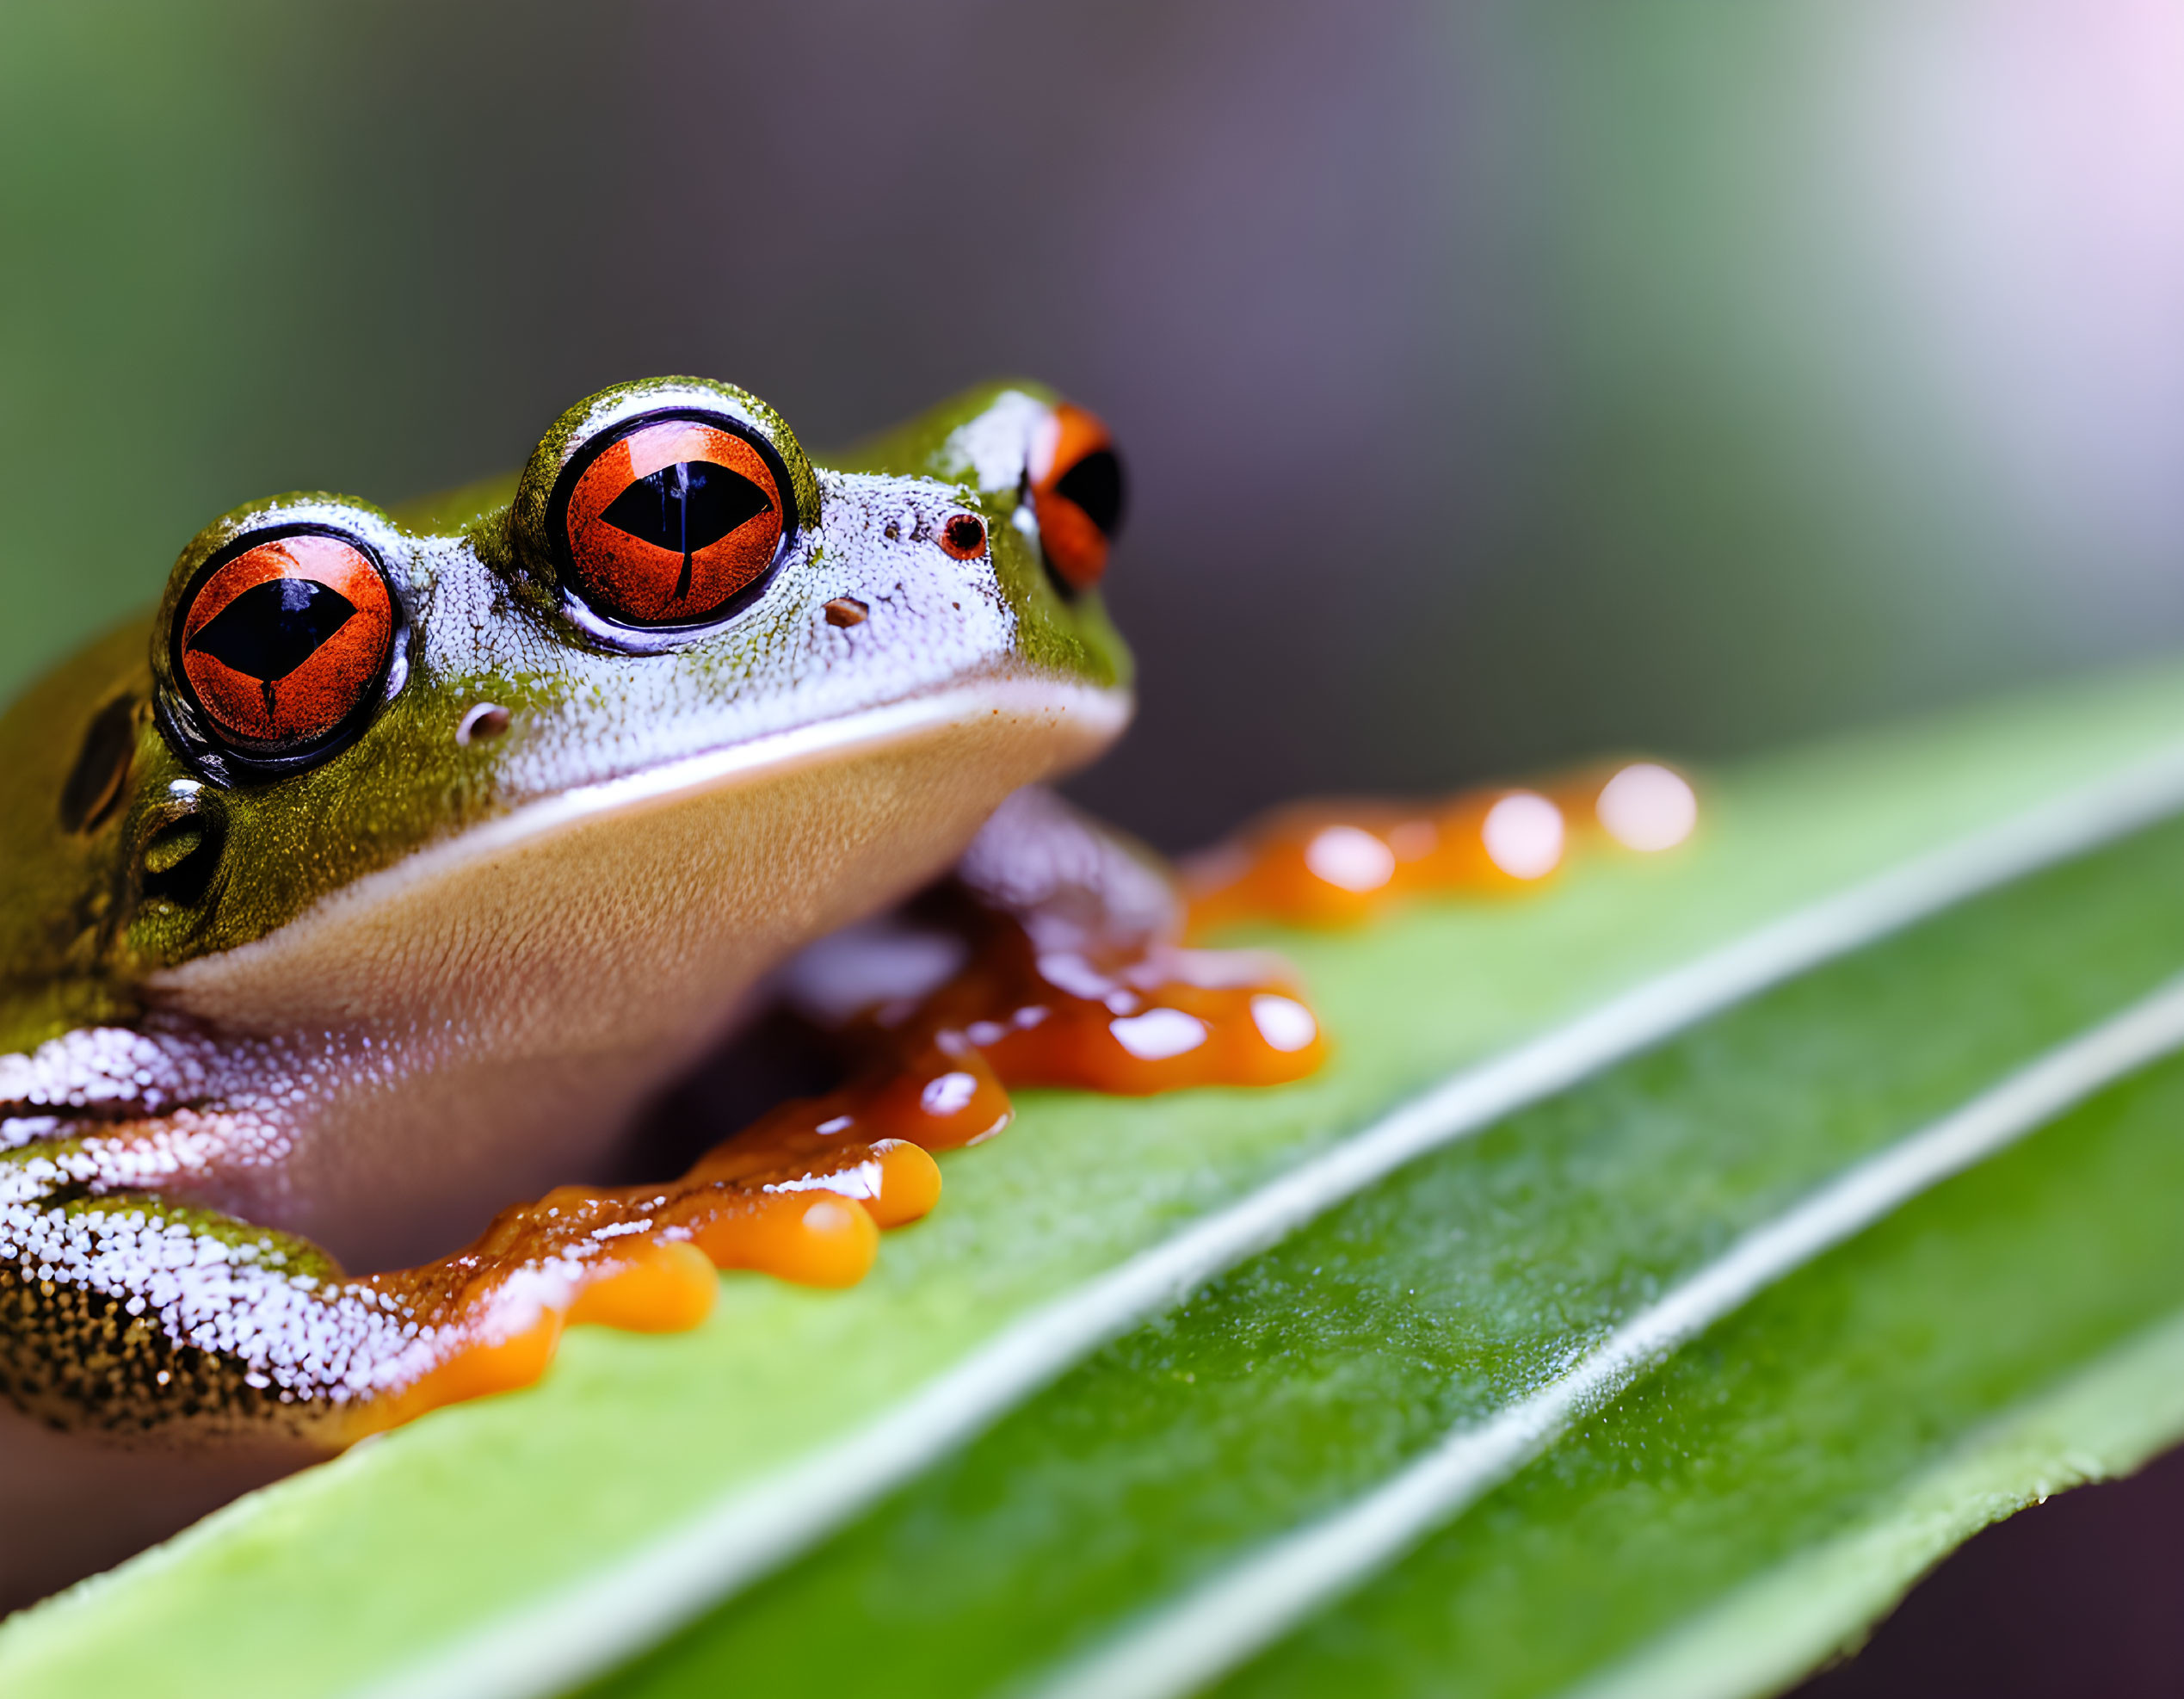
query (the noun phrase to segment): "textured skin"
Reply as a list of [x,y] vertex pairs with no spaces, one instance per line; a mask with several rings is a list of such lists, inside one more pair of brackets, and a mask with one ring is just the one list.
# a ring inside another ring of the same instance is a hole
[[[225,516],[185,549],[151,628],[116,634],[35,689],[1,725],[0,830],[0,1391],[44,1420],[118,1432],[332,1434],[331,1416],[430,1367],[433,1343],[330,1258],[382,1268],[453,1249],[503,1204],[596,1171],[640,1106],[736,1022],[763,974],[812,938],[885,908],[945,868],[1009,792],[1095,755],[1127,718],[1126,658],[1094,600],[1062,597],[1018,517],[1023,435],[1046,403],[1021,388],[966,396],[840,473],[815,470],[770,410],[727,386],[675,379],[609,391],[564,416],[519,481],[394,517],[342,497],[285,497]],[[789,467],[802,534],[759,600],[723,627],[632,654],[601,644],[566,612],[537,533],[546,490],[588,434],[636,411],[696,402],[737,414],[769,433]],[[395,576],[410,634],[394,690],[358,741],[308,770],[253,782],[193,745],[162,674],[176,596],[211,553],[254,525],[299,519],[340,523],[376,547]],[[59,804],[90,723],[118,700],[136,705],[137,750],[113,803],[70,831]],[[967,510],[982,517],[991,548],[966,562],[939,546],[941,527]],[[465,744],[455,730],[484,701],[509,711],[503,735]],[[863,624],[833,626],[824,605],[848,595],[868,605]]]

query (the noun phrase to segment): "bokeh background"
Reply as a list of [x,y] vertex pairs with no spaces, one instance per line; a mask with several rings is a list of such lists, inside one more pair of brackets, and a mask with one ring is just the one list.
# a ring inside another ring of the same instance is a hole
[[989,374],[1041,375],[1110,417],[1132,462],[1137,503],[1111,597],[1144,662],[1142,722],[1080,794],[1171,848],[1209,837],[1254,805],[1311,790],[1441,788],[1611,744],[1713,758],[2172,645],[2184,627],[2184,16],[2171,5],[1974,0],[1482,4],[1323,1],[674,0],[17,4],[0,17],[0,689],[153,596],[179,546],[229,505],[284,488],[326,487],[391,501],[515,466],[558,411],[608,381],[674,370],[732,377],[779,405],[815,449],[857,436]]
[[[1311,791],[1442,788],[1612,746],[1709,760],[2174,647],[2184,622],[2184,13],[2163,0],[1777,0],[1774,3],[1387,0],[376,0],[374,4],[0,1],[0,690],[152,597],[177,549],[213,515],[263,493],[317,486],[391,502],[514,466],[560,410],[609,381],[670,371],[728,376],[768,397],[820,451],[996,373],[1042,376],[1108,417],[1132,463],[1136,507],[1110,595],[1144,667],[1139,726],[1078,794],[1171,849],[1208,839],[1257,805]],[[1956,1616],[1910,1610],[1897,1634],[1947,1647],[2022,1601],[1975,1588]],[[2180,1570],[2135,1560],[2127,1540],[2095,1598],[2175,1600]],[[2053,1625],[2084,1659],[2130,1639],[2082,1616]],[[2184,1682],[2179,1649],[2144,1690]],[[1886,1690],[1880,1653],[1850,1668]]]

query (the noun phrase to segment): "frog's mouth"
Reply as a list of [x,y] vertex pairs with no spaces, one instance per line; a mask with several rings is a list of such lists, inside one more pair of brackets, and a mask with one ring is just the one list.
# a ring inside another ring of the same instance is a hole
[[757,976],[809,939],[888,905],[943,870],[1006,794],[1089,762],[1121,732],[1133,708],[1128,691],[1019,674],[972,683],[774,733],[543,798],[365,877],[262,939],[163,971],[151,984],[162,1005],[239,1031],[457,1029],[481,1054],[521,1054],[545,1040],[564,1053],[645,1048],[671,1032],[712,1031]]

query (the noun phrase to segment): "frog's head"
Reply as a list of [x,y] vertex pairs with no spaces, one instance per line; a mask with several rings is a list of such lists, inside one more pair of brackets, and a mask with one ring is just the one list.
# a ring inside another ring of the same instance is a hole
[[21,702],[0,732],[17,772],[3,785],[9,862],[28,868],[15,962],[252,1028],[316,1022],[466,1019],[484,996],[533,1007],[561,993],[597,1003],[651,980],[700,999],[812,933],[882,904],[942,867],[1009,789],[1090,759],[1127,720],[1129,661],[1096,590],[1121,500],[1117,460],[1096,421],[1029,385],[981,389],[824,469],[771,407],[725,383],[670,378],[618,386],[577,405],[550,429],[518,477],[397,511],[332,495],[290,495],[239,508],[204,529],[177,560],[145,649],[112,639]]

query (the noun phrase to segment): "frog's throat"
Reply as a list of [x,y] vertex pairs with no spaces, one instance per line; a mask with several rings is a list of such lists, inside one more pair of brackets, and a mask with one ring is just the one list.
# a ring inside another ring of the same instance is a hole
[[418,852],[325,899],[264,938],[162,972],[146,987],[157,1005],[239,1032],[318,1030],[445,1035],[479,1063],[686,1051],[716,1031],[757,978],[805,941],[888,905],[944,869],[1008,793],[1086,763],[1119,736],[1132,710],[1128,693],[1059,678],[1017,676],[977,682],[753,740],[547,798]]

